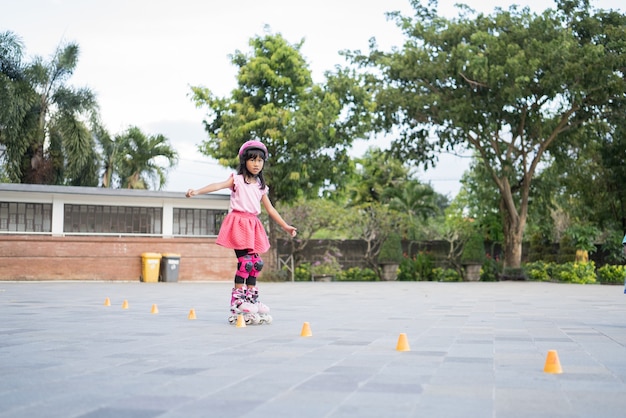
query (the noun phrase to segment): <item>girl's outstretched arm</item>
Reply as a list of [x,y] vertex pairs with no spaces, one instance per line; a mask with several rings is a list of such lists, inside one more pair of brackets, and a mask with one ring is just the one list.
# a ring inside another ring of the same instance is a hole
[[263,205],[271,219],[272,219],[286,232],[293,237],[295,237],[297,233],[297,228],[287,224],[278,212],[274,207],[266,194],[262,197],[261,201]]
[[234,181],[234,177],[231,175],[227,180],[220,182],[212,183],[205,186],[197,190],[193,189],[189,189],[186,193],[186,197],[192,197],[200,194],[204,194],[209,193],[228,188],[232,188]]

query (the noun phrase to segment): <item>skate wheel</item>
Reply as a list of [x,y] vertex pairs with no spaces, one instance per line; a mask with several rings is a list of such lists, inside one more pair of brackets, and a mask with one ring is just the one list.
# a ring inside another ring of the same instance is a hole
[[228,317],[228,320],[229,324],[234,325],[236,324],[237,320],[237,316],[232,316],[232,315]]
[[270,315],[266,314],[262,314],[261,316],[260,314],[260,324],[269,324],[272,322],[272,318]]
[[255,325],[259,324],[261,320],[258,314],[249,314],[244,316],[246,317],[244,318],[247,325]]

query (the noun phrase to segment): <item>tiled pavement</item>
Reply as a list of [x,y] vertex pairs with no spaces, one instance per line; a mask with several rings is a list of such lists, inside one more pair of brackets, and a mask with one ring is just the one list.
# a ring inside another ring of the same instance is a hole
[[[536,417],[626,417],[626,297],[621,286],[581,285],[522,282],[476,283],[388,282],[376,283],[260,283],[261,299],[272,308],[274,321],[271,325],[235,327],[226,322],[231,283],[0,282],[0,417],[138,417]],[[563,374],[544,373],[548,350],[556,350]],[[401,352],[395,347],[402,332],[407,336],[411,351]],[[305,321],[313,330],[310,338],[299,335]],[[196,320],[187,319],[191,308],[196,312]],[[123,300],[128,300],[128,309],[122,309]],[[108,297],[112,306],[103,306]],[[150,313],[155,304],[159,313]]]

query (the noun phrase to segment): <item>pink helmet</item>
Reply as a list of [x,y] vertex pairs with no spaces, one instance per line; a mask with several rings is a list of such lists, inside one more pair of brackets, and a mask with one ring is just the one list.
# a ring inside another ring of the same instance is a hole
[[246,150],[255,149],[262,151],[265,155],[264,154],[264,159],[268,159],[268,151],[266,147],[262,142],[255,140],[251,140],[246,142],[240,147],[239,153],[239,157],[243,156]]

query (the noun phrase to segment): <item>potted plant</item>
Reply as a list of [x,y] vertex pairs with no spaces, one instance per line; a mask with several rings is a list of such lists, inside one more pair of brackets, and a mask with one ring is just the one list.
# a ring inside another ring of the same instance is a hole
[[461,264],[464,266],[465,280],[470,281],[480,281],[480,271],[485,259],[484,239],[479,233],[473,233],[466,242],[463,247],[463,250],[461,256]]
[[397,279],[398,269],[403,258],[403,254],[402,243],[400,235],[396,233],[391,233],[385,240],[382,245],[378,258],[378,262],[382,271],[382,275],[381,279],[387,281],[392,281]]

